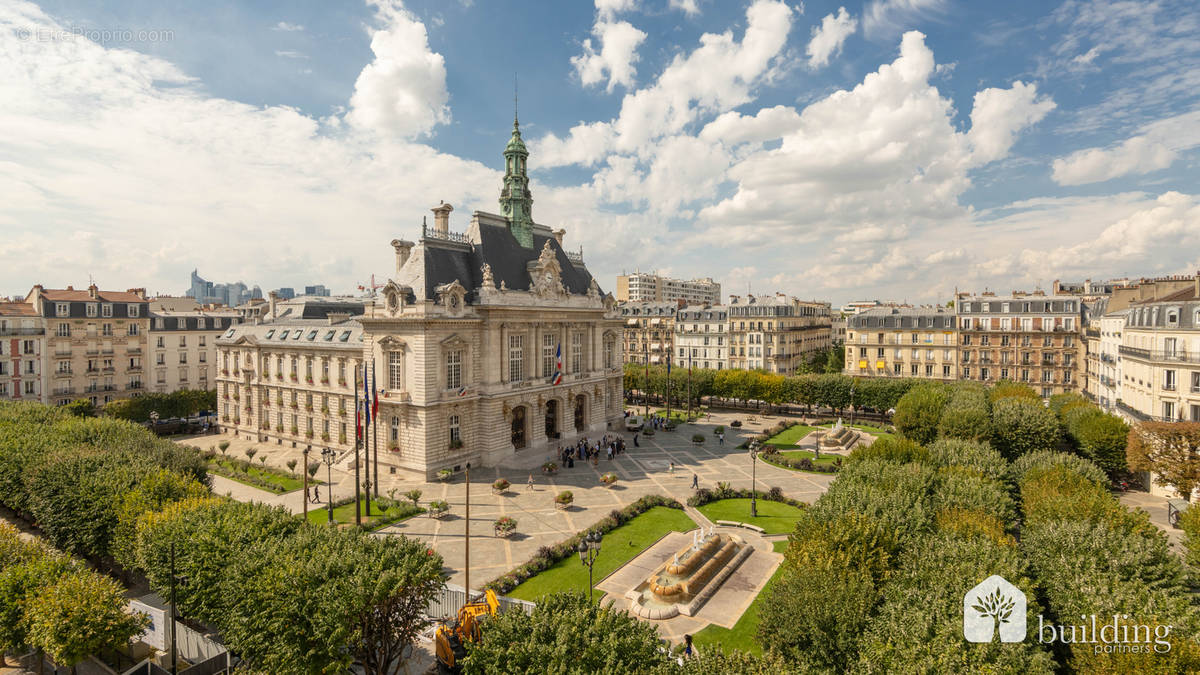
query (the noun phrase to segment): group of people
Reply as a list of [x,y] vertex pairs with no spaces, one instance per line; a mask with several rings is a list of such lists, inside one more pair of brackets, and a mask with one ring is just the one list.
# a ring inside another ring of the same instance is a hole
[[626,450],[624,439],[618,436],[605,434],[600,440],[592,441],[585,437],[578,440],[575,444],[557,449],[560,464],[567,468],[573,467],[575,460],[584,461],[590,461],[596,466],[602,453],[609,461]]

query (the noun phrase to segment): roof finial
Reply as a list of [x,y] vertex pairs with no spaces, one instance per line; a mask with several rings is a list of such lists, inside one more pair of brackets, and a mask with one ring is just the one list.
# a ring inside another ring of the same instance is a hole
[[518,86],[517,75],[518,74],[514,73],[514,128],[517,128],[519,126],[518,119]]

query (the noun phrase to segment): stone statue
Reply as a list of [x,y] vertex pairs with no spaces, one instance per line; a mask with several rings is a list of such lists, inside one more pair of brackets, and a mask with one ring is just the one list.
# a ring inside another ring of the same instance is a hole
[[495,288],[494,277],[490,265],[486,263],[484,263],[481,269],[483,287],[488,288]]
[[673,565],[678,566],[679,562],[678,553],[673,554]]
[[838,430],[842,428],[843,426],[843,421],[841,417],[839,417],[834,428],[834,430]]

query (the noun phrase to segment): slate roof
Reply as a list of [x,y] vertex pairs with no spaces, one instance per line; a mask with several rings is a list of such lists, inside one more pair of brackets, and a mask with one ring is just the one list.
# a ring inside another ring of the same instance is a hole
[[507,227],[479,222],[480,242],[471,244],[444,242],[431,238],[422,240],[424,266],[425,298],[435,298],[437,286],[457,281],[468,291],[466,299],[469,304],[477,299],[475,292],[482,284],[482,265],[489,264],[497,289],[503,283],[508,290],[529,290],[532,283],[527,264],[538,259],[548,241],[561,269],[563,286],[571,295],[586,295],[593,277],[584,266],[572,263],[554,237],[534,233],[534,245],[530,250],[521,246]]
[[68,301],[91,302],[111,302],[144,303],[149,302],[132,292],[107,291],[101,290],[97,291],[98,298],[92,298],[87,289],[77,290],[43,289],[41,295],[46,300],[59,302]]

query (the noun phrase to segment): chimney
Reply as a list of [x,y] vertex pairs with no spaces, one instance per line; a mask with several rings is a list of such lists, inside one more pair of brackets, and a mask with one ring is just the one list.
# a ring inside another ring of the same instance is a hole
[[1196,299],[1200,299],[1200,271],[1197,271],[1195,276],[1194,291],[1194,296]]
[[277,302],[278,296],[276,291],[273,290],[269,292],[269,314],[271,319],[275,319],[277,316]]
[[404,240],[395,239],[390,242],[394,248],[396,253],[396,271],[398,275],[408,259],[414,244]]
[[[132,288],[127,290],[127,292],[131,293],[143,300],[146,300],[146,288]],[[93,285],[92,288],[96,288]]]
[[553,235],[560,247],[562,247],[565,233],[565,229],[560,229],[552,231]]
[[98,295],[98,288],[95,284],[91,284],[88,289],[89,296],[93,299],[97,299]]
[[434,216],[434,235],[445,238],[448,233],[449,221],[449,215],[453,208],[450,204],[440,202],[439,206],[432,209]]

